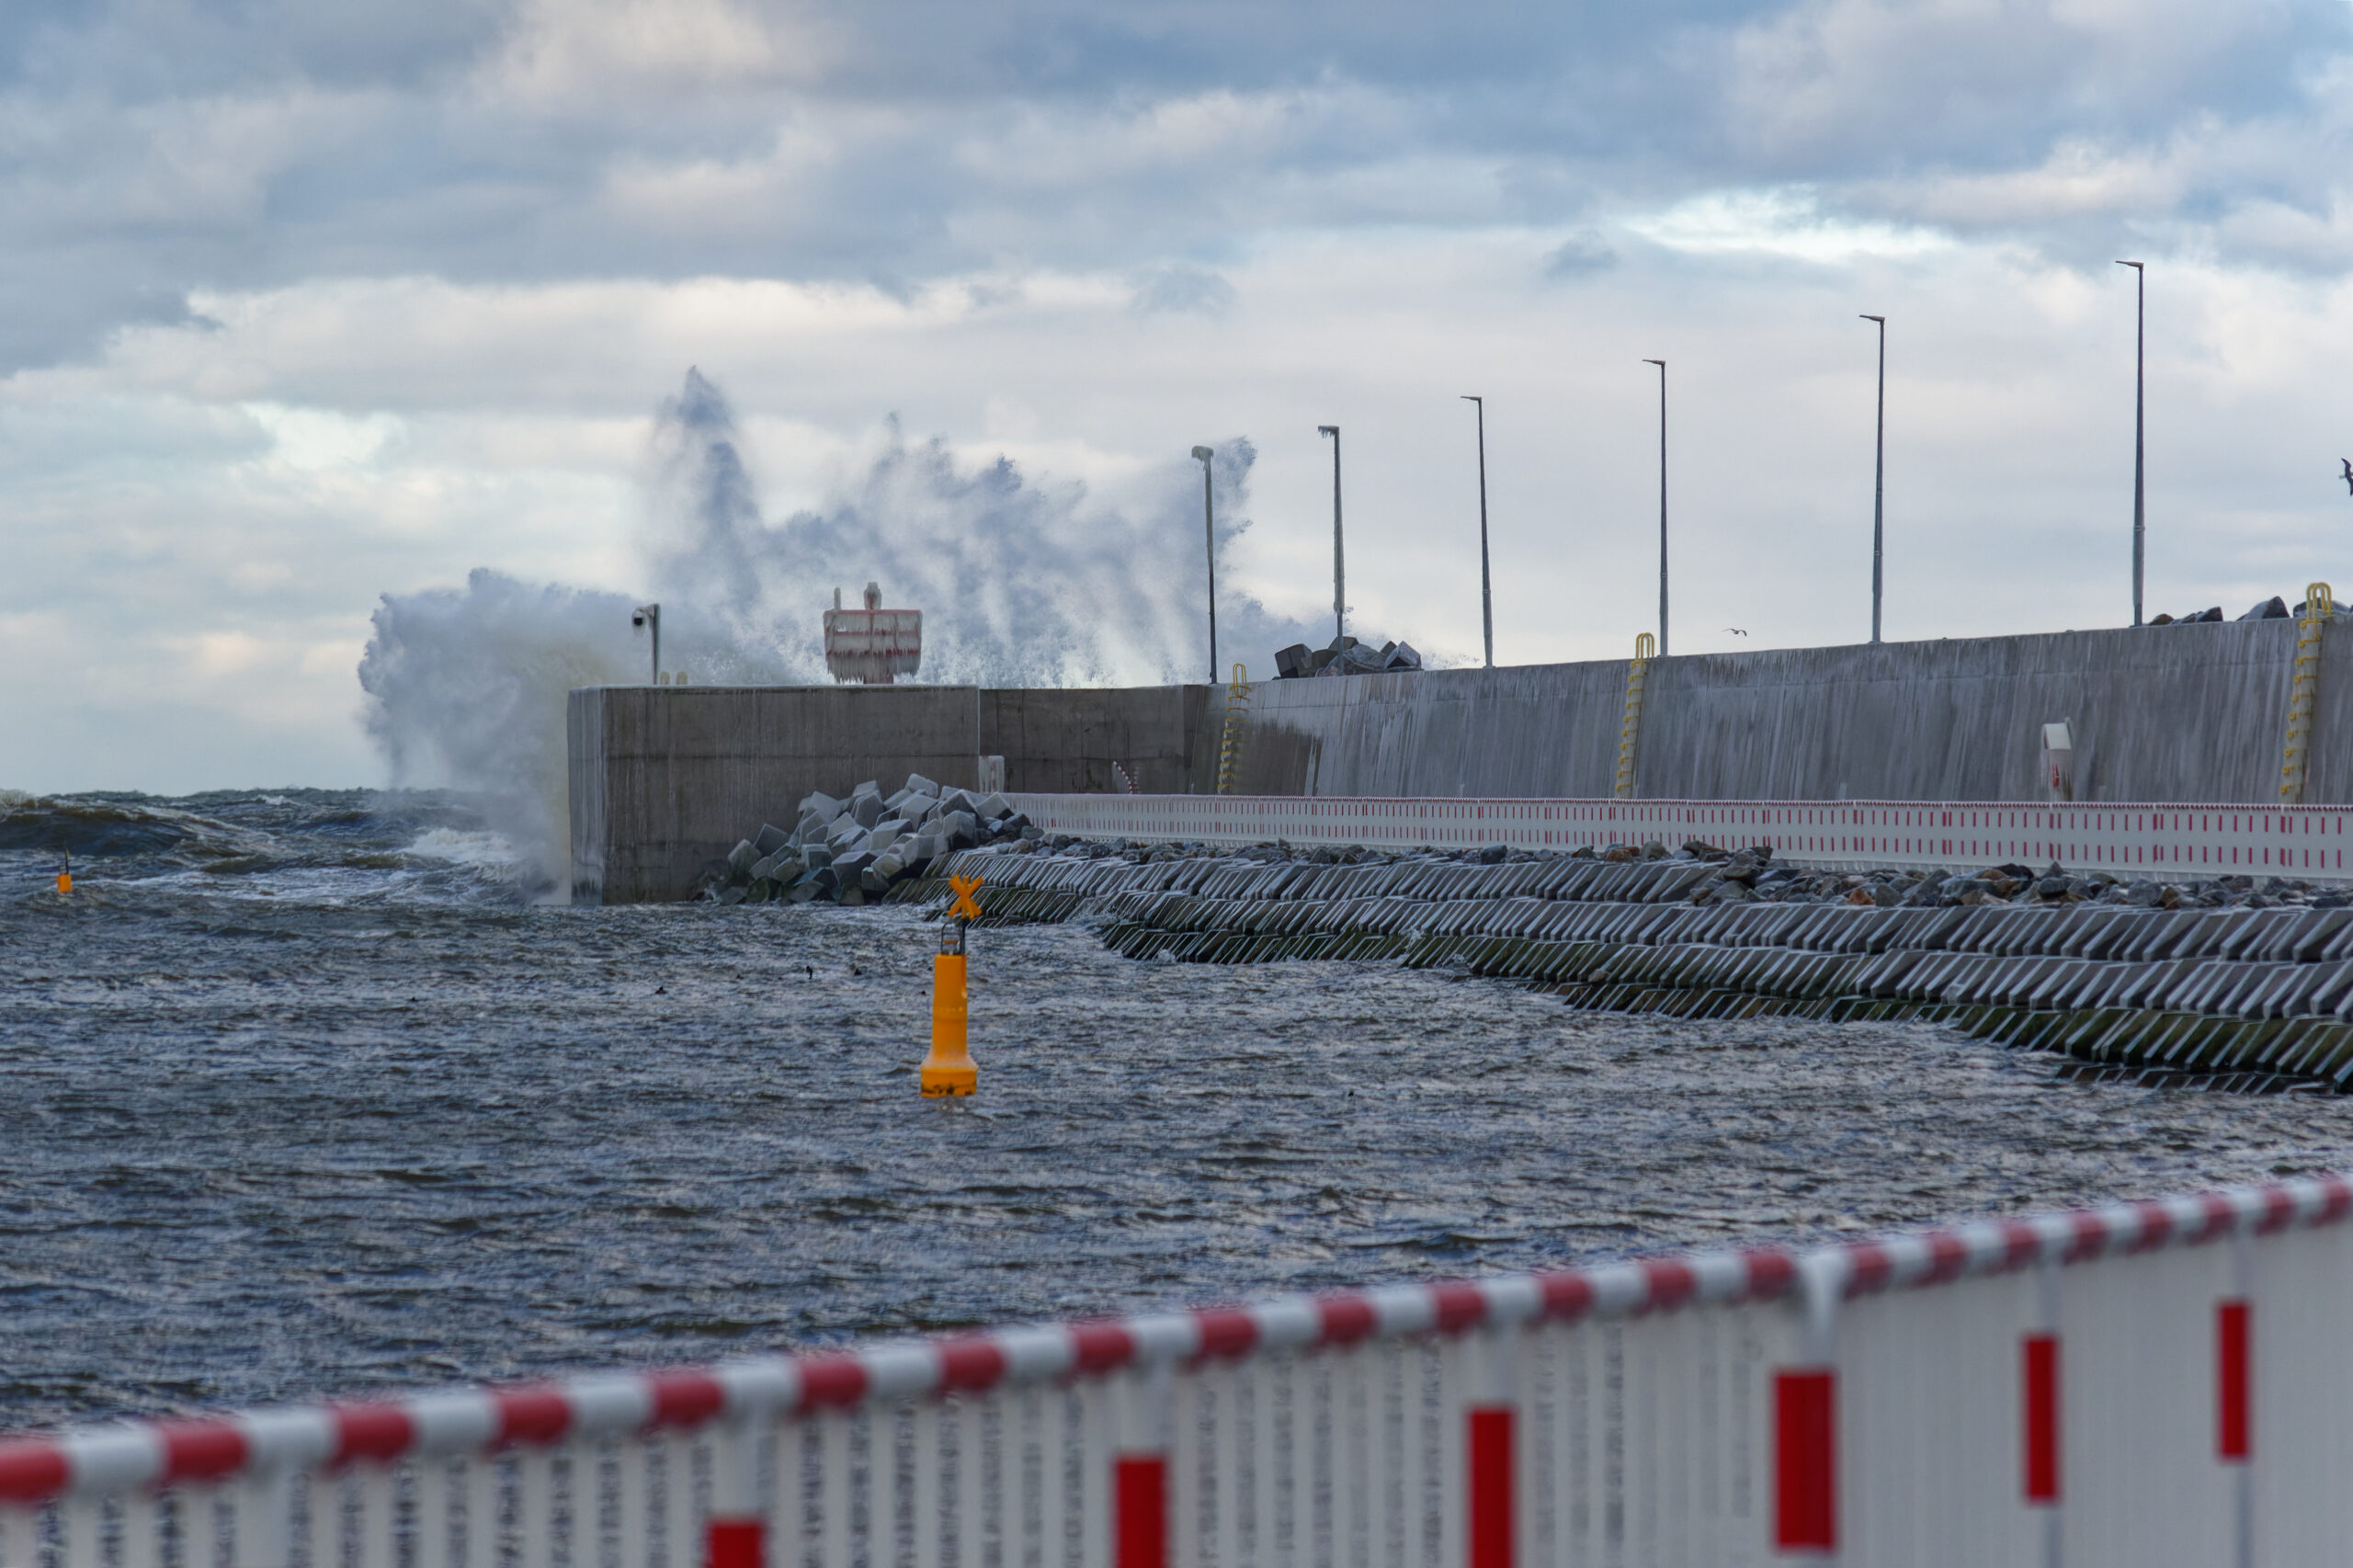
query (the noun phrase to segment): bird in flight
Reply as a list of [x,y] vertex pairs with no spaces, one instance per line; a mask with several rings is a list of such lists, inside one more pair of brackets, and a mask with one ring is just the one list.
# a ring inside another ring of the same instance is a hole
[[2347,483],[2349,493],[2353,493],[2353,460],[2340,459],[2343,469],[2343,476]]
[[1745,636],[1749,634],[1745,629],[1733,628],[1729,628],[1724,629],[1733,635]]

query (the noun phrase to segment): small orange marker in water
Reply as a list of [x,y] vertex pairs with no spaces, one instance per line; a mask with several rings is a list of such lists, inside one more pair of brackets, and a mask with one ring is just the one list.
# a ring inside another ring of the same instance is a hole
[[954,895],[936,960],[931,1047],[920,1069],[920,1092],[924,1097],[964,1096],[975,1093],[978,1072],[968,1052],[965,933],[970,920],[978,918],[981,912],[973,895],[982,884],[978,875],[969,879],[952,876],[949,880]]
[[68,853],[63,866],[56,876],[56,890],[61,896],[70,895],[73,890],[73,877],[71,872],[70,853]]

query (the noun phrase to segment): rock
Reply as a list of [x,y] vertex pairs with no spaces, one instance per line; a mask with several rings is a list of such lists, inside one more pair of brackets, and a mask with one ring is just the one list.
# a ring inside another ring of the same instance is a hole
[[1900,906],[1904,901],[1904,890],[1893,882],[1882,881],[1874,884],[1868,890],[1874,903],[1881,908],[1892,908]]
[[980,841],[978,824],[971,812],[961,811],[954,811],[943,814],[937,824],[951,846],[961,848],[977,846]]
[[913,795],[913,791],[903,788],[884,798],[884,805],[886,812],[897,812],[900,809]]
[[1874,904],[1876,901],[1870,890],[1864,887],[1855,887],[1847,891],[1844,902],[1850,905],[1860,906],[1867,906]]
[[872,852],[861,850],[837,858],[829,869],[835,873],[839,886],[847,887],[854,884],[859,877],[878,858]]
[[1278,651],[1274,656],[1278,678],[1295,678],[1303,676],[1310,673],[1311,650],[1302,642]]
[[770,879],[775,876],[785,857],[772,854],[754,864],[750,869],[751,878],[756,882]]
[[904,787],[909,792],[937,799],[940,792],[940,788],[936,782],[918,773],[911,773],[906,779]]
[[1040,844],[1046,836],[1043,829],[1034,824],[1026,824],[1019,830],[1023,839],[1034,846]]
[[803,865],[813,871],[829,865],[834,858],[834,850],[829,846],[823,844],[805,846],[800,854]]
[[1663,842],[1656,840],[1648,840],[1641,846],[1640,858],[1646,861],[1654,861],[1665,859],[1669,853]]
[[929,793],[918,792],[909,796],[896,810],[895,814],[913,824],[920,824],[938,809],[938,801],[937,797]]
[[1691,858],[1719,863],[1729,861],[1732,858],[1730,853],[1703,840],[1693,839],[1686,841],[1682,846],[1683,852]]
[[1410,644],[1400,642],[1390,648],[1383,661],[1384,669],[1392,671],[1404,669],[1419,670],[1423,667],[1421,657]]
[[866,836],[865,847],[879,854],[887,850],[909,831],[908,824],[899,819],[890,818],[878,823]]
[[2168,613],[2160,613],[2150,619],[2148,624],[2152,626],[2159,626],[2172,624],[2177,619]]
[[2279,619],[2287,619],[2290,613],[2282,597],[2275,596],[2268,599],[2259,602],[2237,619],[2242,621]]
[[2038,898],[2055,899],[2066,896],[2070,892],[2069,880],[2060,876],[2047,876],[2033,883],[2033,890]]
[[862,886],[852,884],[843,886],[835,893],[835,903],[847,907],[861,907],[869,901]]
[[1624,863],[1632,861],[1640,858],[1640,852],[1633,847],[1623,844],[1611,844],[1600,852],[1598,858],[1611,863]]
[[960,790],[951,790],[940,796],[938,809],[940,813],[961,812],[978,817],[977,804],[969,792]]
[[812,902],[822,895],[824,890],[813,879],[804,879],[790,889],[786,895],[786,901],[792,903],[804,903]]
[[862,793],[853,798],[848,813],[862,828],[872,828],[886,812],[881,795],[875,793]]
[[743,887],[730,886],[721,891],[717,900],[723,905],[733,905],[743,903],[745,897],[745,891]]
[[976,814],[980,819],[986,821],[999,821],[1013,814],[1013,807],[1002,793],[993,792],[978,803]]
[[1934,906],[1942,903],[1944,897],[1938,881],[1933,878],[1924,878],[1905,891],[1902,899],[1903,905],[1908,907],[1922,907]]
[[1503,863],[1508,852],[1507,846],[1498,844],[1468,852],[1464,858],[1474,863],[1493,865]]
[[727,856],[727,866],[732,880],[748,881],[752,869],[762,857],[750,840],[743,840]]
[[753,839],[755,846],[762,856],[771,856],[787,846],[790,835],[785,832],[770,824],[764,824]]
[[845,814],[829,831],[826,842],[835,852],[836,858],[862,843],[867,834],[867,828],[858,823],[854,816]]
[[744,902],[750,903],[764,903],[770,901],[778,892],[776,884],[767,878],[756,876],[745,892]]
[[823,822],[831,823],[847,809],[848,802],[820,792],[813,792],[800,802],[799,810],[803,817],[813,815]]
[[2221,607],[2217,606],[2182,619],[2185,622],[2195,623],[2220,622],[2224,619]]
[[886,853],[879,858],[860,874],[860,886],[871,893],[887,892],[891,887],[904,872],[904,864],[896,855]]

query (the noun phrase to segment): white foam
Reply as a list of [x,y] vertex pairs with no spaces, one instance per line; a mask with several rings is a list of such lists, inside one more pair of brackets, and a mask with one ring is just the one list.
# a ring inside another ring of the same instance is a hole
[[502,834],[486,831],[469,832],[438,826],[421,835],[404,851],[407,855],[466,865],[511,874],[522,869],[526,857]]

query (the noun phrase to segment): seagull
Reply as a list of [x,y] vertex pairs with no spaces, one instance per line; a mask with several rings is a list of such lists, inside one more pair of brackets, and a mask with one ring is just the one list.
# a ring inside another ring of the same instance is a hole
[[2348,486],[2348,492],[2353,494],[2353,460],[2340,459],[2344,472],[2343,475]]
[[1745,636],[1749,634],[1745,629],[1728,628],[1724,630],[1733,635]]

